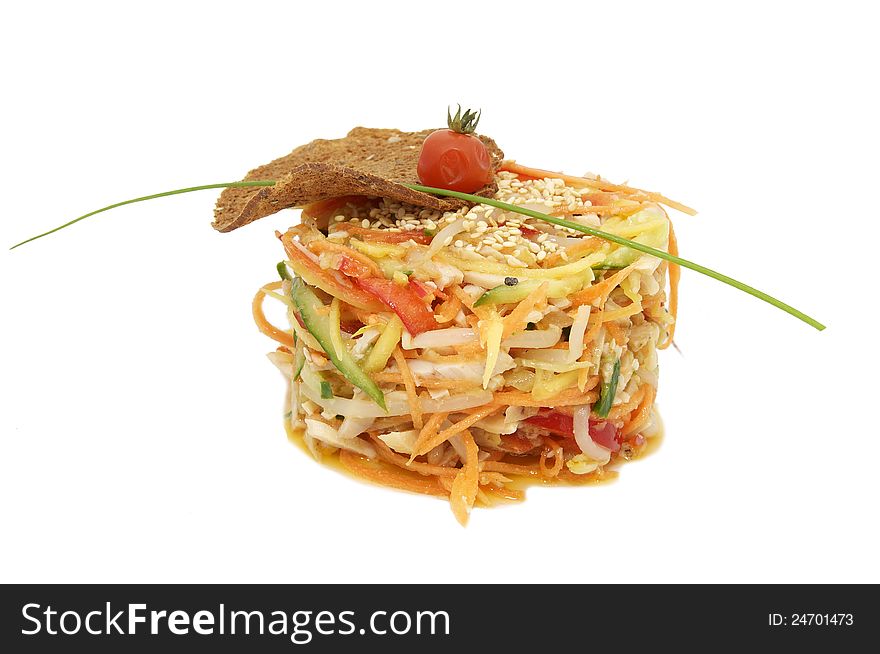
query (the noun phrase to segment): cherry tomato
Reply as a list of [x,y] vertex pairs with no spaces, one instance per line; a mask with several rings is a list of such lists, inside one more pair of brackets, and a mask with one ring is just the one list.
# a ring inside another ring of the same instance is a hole
[[451,129],[441,129],[428,135],[423,143],[417,166],[418,177],[424,185],[469,193],[476,192],[492,180],[490,157],[487,148],[480,139],[472,134],[459,133]]

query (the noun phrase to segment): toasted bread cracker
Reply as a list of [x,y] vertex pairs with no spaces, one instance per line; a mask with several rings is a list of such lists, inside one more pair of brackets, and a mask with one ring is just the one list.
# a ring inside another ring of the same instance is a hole
[[[313,141],[296,149],[287,155],[249,172],[244,180],[277,180],[276,185],[269,187],[227,188],[221,194],[215,208],[214,228],[221,232],[227,232],[284,209],[343,195],[362,195],[389,198],[418,206],[446,211],[458,209],[467,203],[451,198],[442,198],[411,190],[400,183],[418,184],[417,166],[420,149],[425,137],[434,130],[411,133],[392,129],[376,129],[356,127],[343,139]],[[504,155],[491,138],[479,136],[488,148],[493,172],[500,166]],[[478,191],[478,195],[492,195],[496,189],[493,183]]]

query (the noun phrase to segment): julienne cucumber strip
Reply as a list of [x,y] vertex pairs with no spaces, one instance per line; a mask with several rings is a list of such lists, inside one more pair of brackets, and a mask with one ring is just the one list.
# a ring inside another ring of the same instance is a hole
[[[414,184],[402,184],[409,189],[435,195],[455,198],[498,208],[584,233],[676,264],[704,275],[728,285],[765,302],[793,316],[820,331],[825,330],[825,325],[801,311],[762,291],[707,267],[656,248],[570,221],[555,217],[536,211],[490,198],[444,189]],[[195,191],[231,187],[264,187],[276,185],[276,180],[252,180],[250,181],[228,182],[189,187],[145,196],[116,203],[88,213],[48,231],[29,238],[11,247],[13,249],[58,231],[96,214],[126,205],[148,200]]]
[[[307,331],[316,339],[330,360],[339,371],[344,376],[354,385],[361,389],[385,411],[386,405],[383,392],[367,373],[363,372],[348,350],[343,347],[340,351],[334,346],[331,331],[339,328],[338,323],[332,324],[329,316],[320,314],[320,309],[325,306],[310,287],[300,278],[291,276],[284,262],[279,262],[276,267],[280,277],[284,280],[290,282],[290,296]],[[333,395],[329,382],[323,381],[320,387],[321,398],[331,399]]]

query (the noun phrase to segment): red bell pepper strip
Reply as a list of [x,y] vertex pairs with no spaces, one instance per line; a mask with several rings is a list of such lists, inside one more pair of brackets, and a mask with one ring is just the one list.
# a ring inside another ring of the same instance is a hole
[[366,278],[354,278],[355,282],[360,288],[376,297],[396,313],[409,333],[414,336],[426,331],[436,329],[438,324],[433,315],[411,285],[400,285],[391,280],[372,277]]
[[[573,417],[557,412],[549,412],[540,414],[527,418],[525,422],[565,438],[573,438]],[[589,431],[591,439],[598,444],[616,453],[620,448],[620,433],[613,423],[603,420],[589,419]]]
[[359,236],[363,241],[379,242],[393,244],[403,243],[412,240],[418,244],[427,245],[431,243],[433,237],[420,230],[408,230],[397,232],[392,232],[386,229],[378,229],[364,228],[346,223],[338,229],[343,229],[353,236]]

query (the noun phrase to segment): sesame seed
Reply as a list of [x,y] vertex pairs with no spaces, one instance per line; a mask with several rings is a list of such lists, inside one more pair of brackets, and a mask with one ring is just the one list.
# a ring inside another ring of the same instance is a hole
[[546,258],[547,254],[547,252],[543,250],[540,250],[542,251],[538,252],[536,258],[538,262],[542,261]]
[[464,247],[464,242],[461,240],[456,240],[454,244],[456,248],[457,247],[460,248]]

